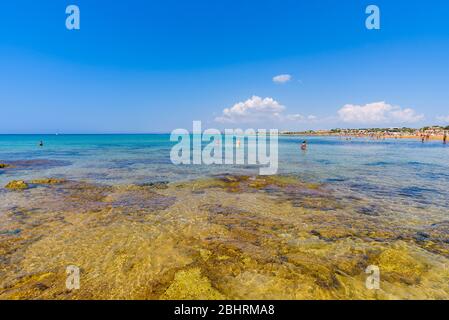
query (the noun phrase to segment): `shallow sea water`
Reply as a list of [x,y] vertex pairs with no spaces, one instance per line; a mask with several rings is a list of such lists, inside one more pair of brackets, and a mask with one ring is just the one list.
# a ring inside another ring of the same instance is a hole
[[[307,137],[310,149],[305,153],[299,150],[299,144],[305,137],[281,137],[279,143],[279,175],[261,178],[254,166],[174,166],[168,157],[172,145],[168,135],[138,135],[60,136],[0,136],[0,163],[11,163],[15,168],[0,169],[0,186],[12,180],[30,180],[54,177],[65,180],[55,184],[35,183],[28,190],[12,191],[0,187],[0,299],[42,298],[47,299],[222,299],[426,299],[449,299],[449,147],[439,142],[422,143],[412,140],[378,140],[356,139],[349,141],[331,137]],[[71,264],[81,268],[81,290],[70,291],[65,288],[66,268]],[[368,265],[379,266],[381,274],[380,290],[370,290],[365,287]],[[45,142],[44,148],[36,147],[40,139]]]

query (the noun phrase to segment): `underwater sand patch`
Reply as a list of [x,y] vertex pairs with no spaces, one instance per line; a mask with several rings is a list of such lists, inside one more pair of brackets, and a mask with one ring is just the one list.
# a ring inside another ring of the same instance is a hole
[[226,297],[212,287],[210,280],[201,274],[201,270],[198,268],[192,268],[194,269],[183,270],[176,273],[174,281],[160,298],[164,300],[222,300]]

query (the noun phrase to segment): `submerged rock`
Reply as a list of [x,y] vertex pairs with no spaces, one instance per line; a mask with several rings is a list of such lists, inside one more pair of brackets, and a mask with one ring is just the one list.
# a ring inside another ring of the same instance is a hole
[[416,233],[415,238],[418,241],[425,241],[429,240],[430,236],[428,233],[422,232],[421,231]]
[[13,190],[21,190],[29,188],[29,186],[25,181],[19,180],[15,180],[10,182],[5,186],[5,188]]
[[63,179],[51,178],[47,178],[45,179],[41,179],[31,180],[30,183],[35,184],[60,184],[65,182],[65,180]]
[[140,186],[147,187],[155,189],[167,189],[168,187],[169,182],[167,181],[160,181],[156,182],[153,182],[141,184]]
[[201,208],[206,210],[213,214],[218,214],[226,216],[228,215],[243,214],[251,214],[249,213],[236,207],[225,207],[221,205],[205,205],[201,207]]
[[40,159],[32,159],[30,160],[19,160],[9,161],[8,165],[11,169],[12,168],[19,170],[38,169],[49,169],[57,167],[67,166],[73,164],[69,161],[63,160]]
[[[60,184],[52,184],[52,178],[35,180],[50,185],[25,192],[1,191],[0,212],[4,208],[6,214],[0,214],[0,299],[294,299],[398,299],[447,298],[449,294],[447,264],[448,258],[449,220],[445,217],[440,221],[433,219],[426,225],[397,221],[387,216],[388,211],[381,205],[340,197],[319,184],[314,185],[289,177],[227,176],[168,184],[166,190],[140,185],[100,185],[70,180]],[[73,264],[82,267],[85,284],[77,291],[66,291],[64,266]],[[370,265],[379,266],[381,274],[381,291],[365,290],[366,268]],[[377,216],[370,215],[371,211],[381,213]],[[238,194],[228,191],[239,190]]]
[[17,235],[21,233],[23,231],[20,229],[16,229],[12,230],[0,231],[0,235]]
[[[292,186],[298,186],[303,184],[296,178],[291,176],[256,176],[234,175],[226,174],[224,175],[216,175],[213,180],[215,181],[217,185],[210,185],[213,187],[217,186],[225,189],[229,192],[233,193],[244,192],[253,192],[269,190],[267,191],[270,192],[274,189],[279,190],[279,188],[286,188]],[[313,188],[317,188],[314,185]]]
[[370,205],[368,206],[359,208],[357,211],[358,213],[369,216],[379,216],[379,212],[378,214],[379,209],[375,206],[374,205]]

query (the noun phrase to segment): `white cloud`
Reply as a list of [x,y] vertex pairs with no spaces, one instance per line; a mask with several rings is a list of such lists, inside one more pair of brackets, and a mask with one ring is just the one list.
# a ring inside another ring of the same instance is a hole
[[307,116],[307,117],[300,114],[284,114],[286,108],[277,101],[270,97],[262,98],[258,96],[254,96],[243,102],[239,102],[233,105],[232,107],[224,109],[221,116],[215,118],[215,122],[226,123],[245,123],[268,122],[274,123],[275,122],[297,122],[312,121],[316,119],[316,117],[312,115]]
[[268,97],[263,99],[258,96],[254,96],[249,99],[243,102],[236,103],[230,108],[224,108],[222,116],[216,118],[215,121],[224,123],[228,122],[230,123],[245,122],[257,122],[263,120],[271,120],[280,118],[280,113],[284,111],[285,107],[278,102],[272,98]]
[[[333,122],[337,123],[339,121],[361,125],[399,125],[417,122],[424,119],[423,114],[417,114],[415,110],[408,108],[403,108],[383,102],[377,102],[364,105],[356,105],[348,104],[344,106],[338,111],[337,116],[324,117],[318,117],[314,115],[304,115],[299,113],[293,114],[286,113],[286,107],[271,97],[262,98],[258,96],[253,96],[249,99],[235,104],[231,107],[224,109],[221,116],[215,118],[215,122],[226,123],[241,123],[245,124],[254,123],[276,123],[285,125],[289,123],[293,124],[320,123]],[[438,121],[449,122],[449,116],[445,117],[438,117]]]
[[408,108],[402,109],[401,107],[388,104],[384,102],[376,102],[360,106],[362,105],[356,105],[348,104],[342,107],[338,112],[340,120],[350,123],[371,124],[385,124],[394,123],[398,124],[403,123],[412,123],[424,119],[424,116],[416,113],[413,109]]
[[441,116],[437,117],[437,120],[441,122],[448,123],[449,123],[449,115],[447,116]]
[[282,75],[278,75],[272,78],[273,82],[281,84],[286,83],[292,80],[292,76],[288,74],[280,74]]

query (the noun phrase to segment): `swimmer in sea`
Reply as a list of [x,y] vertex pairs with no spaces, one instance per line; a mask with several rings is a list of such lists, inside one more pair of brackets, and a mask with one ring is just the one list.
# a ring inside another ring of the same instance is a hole
[[42,147],[44,146],[43,141],[40,141],[39,146]]
[[307,149],[307,142],[304,140],[301,146],[301,150],[306,151]]

